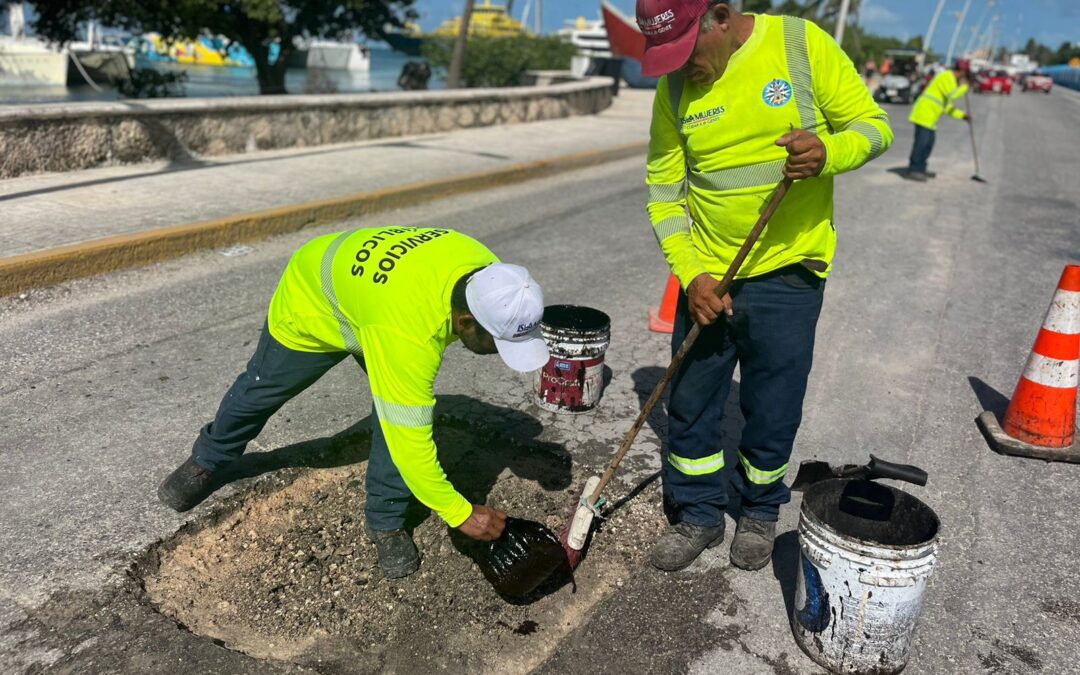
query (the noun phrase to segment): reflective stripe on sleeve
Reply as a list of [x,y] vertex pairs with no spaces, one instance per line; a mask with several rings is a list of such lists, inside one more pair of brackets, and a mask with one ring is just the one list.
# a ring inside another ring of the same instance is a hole
[[771,471],[762,471],[752,466],[743,454],[739,452],[738,457],[747,478],[753,483],[759,485],[766,485],[774,483],[782,479],[786,472],[788,464],[785,464],[779,468]]
[[684,79],[681,71],[675,71],[667,76],[667,80],[670,106],[677,125],[681,132],[680,113],[681,99],[684,86]]
[[750,188],[777,183],[784,178],[783,171],[786,160],[776,160],[776,161],[721,170],[713,172],[699,173],[691,171],[690,176],[690,181],[694,188],[721,191]]
[[685,200],[685,182],[662,184],[648,184],[649,195],[648,199],[649,203],[677,203]]
[[812,71],[808,52],[805,20],[793,17],[783,16],[785,49],[789,73],[792,80],[792,86],[802,129],[817,134],[817,124],[814,100]]
[[335,238],[326,251],[322,259],[320,273],[322,290],[329,303],[335,318],[338,322],[346,350],[355,355],[359,355],[363,352],[360,344],[351,325],[340,309],[333,283],[333,261],[337,251],[352,232],[345,232]]
[[667,218],[655,224],[653,228],[658,241],[661,243],[668,238],[675,235],[684,233],[689,234],[691,230],[690,221],[686,215]]
[[884,146],[884,140],[880,131],[876,127],[869,123],[864,121],[856,121],[848,126],[846,130],[855,132],[865,137],[870,142],[871,148],[870,159],[875,159],[881,154]]
[[396,426],[405,427],[426,427],[433,425],[433,414],[434,406],[426,405],[407,405],[386,401],[377,396],[373,396],[374,405],[380,419]]
[[670,452],[668,454],[668,459],[671,465],[683,474],[692,476],[703,475],[716,472],[724,467],[724,454],[722,450],[721,452],[698,459],[691,459],[680,457]]

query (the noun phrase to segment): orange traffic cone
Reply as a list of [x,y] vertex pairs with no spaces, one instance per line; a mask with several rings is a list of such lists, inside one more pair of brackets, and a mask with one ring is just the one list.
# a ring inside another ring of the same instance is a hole
[[654,332],[667,333],[672,333],[679,293],[681,288],[678,278],[673,273],[668,280],[660,308],[649,309],[649,329]]
[[1080,265],[1069,265],[1065,269],[1024,371],[1020,378],[1003,420],[1000,424],[992,411],[985,411],[976,420],[992,449],[1000,453],[1080,463],[1080,443],[1076,442],[1075,431],[1077,396],[1080,379]]

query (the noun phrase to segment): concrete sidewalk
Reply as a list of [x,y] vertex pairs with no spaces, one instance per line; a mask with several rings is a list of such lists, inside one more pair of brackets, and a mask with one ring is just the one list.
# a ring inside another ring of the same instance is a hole
[[[0,277],[26,273],[25,262],[56,269],[87,255],[83,245],[126,250],[169,227],[213,224],[216,238],[192,242],[189,230],[182,233],[186,243],[160,242],[152,255],[110,266],[99,262],[65,278],[39,278],[42,285],[172,256],[162,249],[174,249],[174,255],[259,237],[259,224],[278,223],[263,235],[298,229],[331,218],[349,217],[358,209],[367,212],[404,206],[445,193],[479,189],[645,152],[652,95],[651,91],[623,90],[610,109],[599,115],[314,148],[257,153],[177,163],[158,162],[73,172],[22,177],[0,182],[0,249]],[[15,287],[4,287],[0,293],[13,292]],[[66,257],[51,255],[64,250]],[[245,230],[233,238],[233,230]]]

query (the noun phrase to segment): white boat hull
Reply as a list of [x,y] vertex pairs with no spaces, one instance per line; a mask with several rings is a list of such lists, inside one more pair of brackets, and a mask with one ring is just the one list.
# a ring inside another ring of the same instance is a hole
[[357,44],[339,43],[313,43],[308,46],[308,50],[306,63],[308,68],[319,69],[345,70],[355,72],[365,72],[370,71],[370,54]]
[[0,84],[43,84],[63,86],[67,83],[69,56],[66,50],[57,52],[46,48],[36,41],[30,40],[1,40],[0,45]]

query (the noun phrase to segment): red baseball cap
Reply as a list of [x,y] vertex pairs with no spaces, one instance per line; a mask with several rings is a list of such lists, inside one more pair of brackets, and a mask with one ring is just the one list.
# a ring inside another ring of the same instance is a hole
[[683,67],[689,59],[696,43],[700,21],[713,4],[710,0],[637,0],[636,9],[637,23],[646,40],[645,52],[642,61],[642,75],[653,77],[671,73]]

